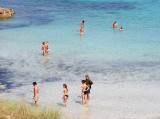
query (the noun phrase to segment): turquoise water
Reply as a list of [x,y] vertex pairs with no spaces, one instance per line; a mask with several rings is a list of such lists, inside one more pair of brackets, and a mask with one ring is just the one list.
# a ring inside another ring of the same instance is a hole
[[[105,97],[106,99],[115,98],[117,106],[122,99],[116,98],[120,90],[124,97],[130,96],[131,92],[142,91],[141,95],[127,98],[122,106],[124,110],[118,109],[123,112],[127,112],[128,113],[120,116],[125,117],[129,113],[137,114],[143,112],[139,115],[154,114],[159,111],[157,106],[160,106],[155,97],[160,100],[160,94],[154,93],[160,88],[158,87],[160,76],[160,51],[160,36],[159,38],[160,26],[159,22],[160,16],[160,1],[158,0],[75,0],[8,0],[6,1],[0,0],[0,6],[14,9],[16,13],[12,19],[0,20],[0,70],[1,74],[0,79],[1,83],[6,85],[6,89],[2,90],[6,93],[11,92],[18,97],[30,99],[25,88],[23,95],[19,95],[18,90],[24,86],[29,86],[35,79],[43,88],[49,83],[56,87],[58,82],[62,83],[66,82],[73,86],[73,82],[77,84],[88,73],[95,83],[93,90],[94,94],[94,88],[98,90],[100,95],[99,98],[93,96],[93,101],[98,102],[101,98],[108,107],[110,102],[105,102]],[[41,49],[43,41],[49,41],[51,55],[44,57]],[[87,21],[84,28],[85,32],[82,37],[77,31],[80,27],[79,23],[83,20]],[[109,94],[109,98],[101,93],[109,93],[108,88],[101,89],[96,86],[105,87],[106,85],[111,88],[115,87],[113,90],[114,94]],[[119,29],[113,29],[112,25],[114,21],[117,21],[118,25],[123,26],[124,31],[120,33]],[[125,105],[133,104],[131,101],[135,101],[136,106],[130,111]],[[102,110],[104,109],[102,105],[94,105],[97,109]],[[102,113],[102,118],[107,118],[103,112],[97,110],[97,113]],[[117,110],[116,106],[111,105],[110,109],[115,111]],[[138,104],[139,99],[144,99],[141,104],[140,108]],[[154,104],[152,106],[146,107],[147,102]],[[41,100],[45,102],[52,97]],[[55,99],[53,103],[57,103],[59,99]],[[128,88],[133,89],[128,93]],[[96,117],[95,112],[90,112]],[[137,115],[132,117],[137,119],[138,119]],[[16,90],[13,93],[10,89]],[[140,111],[136,112],[138,109],[142,109]],[[44,91],[41,95],[46,94]],[[153,101],[150,97],[154,97]],[[143,119],[140,115],[139,119]],[[144,89],[139,88],[144,86]],[[118,89],[115,84],[119,86]],[[73,88],[77,91],[79,89]],[[54,88],[51,85],[50,88]],[[125,87],[123,89],[119,87]],[[76,100],[76,97],[72,98]],[[147,110],[148,107],[151,110]]]
[[[1,2],[1,6],[14,8],[16,12],[16,16],[12,19],[7,21],[1,21],[1,37],[4,36],[9,39],[15,42],[22,42],[28,46],[23,46],[23,44],[17,43],[12,48],[16,50],[17,48],[20,49],[22,45],[22,50],[28,52],[34,50],[37,55],[41,53],[40,47],[42,41],[49,41],[51,45],[51,51],[57,56],[68,56],[74,58],[84,58],[84,57],[109,61],[119,61],[117,62],[125,61],[134,62],[159,61],[160,56],[159,49],[160,51],[159,42],[159,19],[160,17],[159,12],[160,10],[159,5],[159,1],[138,1],[140,2],[132,1],[93,1],[95,2],[87,1],[80,1],[76,2],[71,0],[72,1],[28,1],[20,1],[16,0],[16,1]],[[84,19],[86,22],[85,33],[82,39],[76,31],[79,28],[79,22]],[[118,22],[119,27],[123,26],[125,32],[119,32],[119,29],[113,30],[111,26],[115,20]],[[7,41],[1,43],[2,46],[8,45],[5,50],[5,51],[10,49],[9,46],[14,45]]]

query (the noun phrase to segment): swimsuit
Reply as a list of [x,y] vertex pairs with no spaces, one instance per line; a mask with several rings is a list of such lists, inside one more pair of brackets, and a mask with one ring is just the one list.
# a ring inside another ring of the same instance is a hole
[[88,87],[86,87],[86,91],[84,91],[84,95],[86,95],[88,91]]
[[69,96],[67,95],[65,95],[67,98],[67,100]]
[[86,91],[86,93],[90,93],[90,89]]
[[34,101],[38,101],[39,97],[39,94],[36,94],[34,98]]

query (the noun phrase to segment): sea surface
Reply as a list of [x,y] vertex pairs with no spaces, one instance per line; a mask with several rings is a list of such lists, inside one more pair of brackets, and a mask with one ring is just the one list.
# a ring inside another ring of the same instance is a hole
[[[160,34],[160,0],[0,0],[0,6],[14,9],[16,13],[14,17],[10,19],[0,19],[0,96],[8,96],[17,99],[17,98],[24,99],[32,104],[34,103],[32,99],[33,93],[32,81],[36,81],[40,89],[40,105],[52,104],[58,106],[62,111],[62,119],[74,118],[77,119],[160,119]],[[81,81],[87,73],[94,83],[91,90],[91,100],[84,106],[81,105]],[[63,83],[67,83],[69,91],[68,108],[65,108],[62,100],[63,92]],[[44,41],[48,41],[50,45],[50,55],[43,56],[41,48]],[[82,37],[77,30],[80,29],[80,23],[83,19],[86,23],[84,27],[85,32]],[[118,29],[112,29],[112,23],[117,20]],[[124,31],[120,32],[119,29],[122,25]]]

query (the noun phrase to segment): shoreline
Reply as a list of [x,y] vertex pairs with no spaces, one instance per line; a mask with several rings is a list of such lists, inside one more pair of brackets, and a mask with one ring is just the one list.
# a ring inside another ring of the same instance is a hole
[[[107,118],[108,119],[116,119],[114,118],[121,119],[154,119],[160,117],[159,110],[159,98],[157,98],[158,92],[155,91],[160,90],[159,85],[156,81],[154,82],[141,82],[137,81],[131,82],[122,82],[116,83],[112,81],[110,82],[105,82],[102,84],[101,82],[97,82],[93,81],[95,82],[93,86],[92,85],[91,95],[91,99],[87,104],[82,106],[81,97],[81,84],[78,83],[80,82],[74,82],[74,86],[72,82],[67,82],[69,90],[68,108],[64,108],[64,104],[61,98],[63,94],[63,91],[62,93],[63,88],[62,87],[63,82],[53,82],[37,83],[40,88],[40,98],[39,102],[41,107],[46,107],[46,105],[54,105],[51,107],[57,107],[61,110],[62,116],[66,116],[71,118],[73,117],[81,119],[95,119],[99,118],[103,119]],[[33,105],[35,103],[32,99],[32,86],[26,85],[27,86],[18,87],[14,89],[11,89],[6,92],[9,92],[1,95],[2,96],[9,95],[16,101],[17,97],[21,99],[26,99],[29,104]],[[23,90],[23,92],[20,91]]]

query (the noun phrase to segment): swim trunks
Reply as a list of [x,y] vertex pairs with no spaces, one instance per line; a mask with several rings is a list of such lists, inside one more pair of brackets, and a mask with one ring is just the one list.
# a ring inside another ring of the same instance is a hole
[[68,95],[65,95],[67,98],[68,100]]
[[90,93],[90,89],[86,91],[86,93]]
[[38,101],[39,97],[39,94],[36,94],[34,98],[34,101]]

